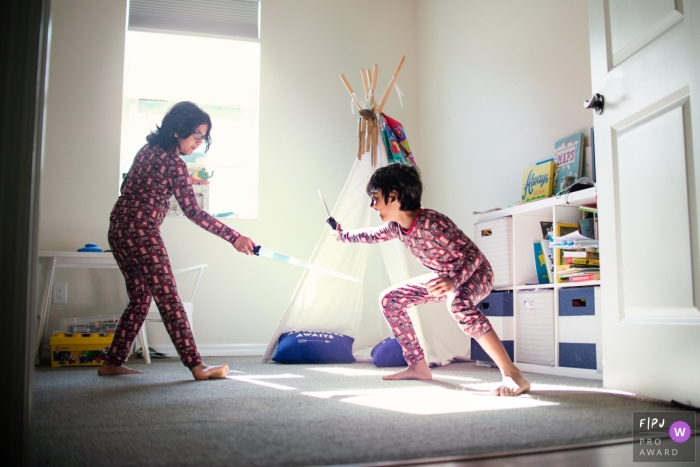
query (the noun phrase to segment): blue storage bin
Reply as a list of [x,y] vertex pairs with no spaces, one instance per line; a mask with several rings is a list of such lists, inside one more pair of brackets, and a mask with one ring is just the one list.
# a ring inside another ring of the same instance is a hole
[[559,290],[559,316],[595,316],[595,310],[594,287],[571,287],[569,288],[563,288]]
[[[477,361],[494,362],[482,348],[475,339],[471,339],[471,359]],[[514,341],[510,340],[501,341],[507,353],[512,361],[514,361]]]
[[510,316],[514,316],[513,311],[513,294],[508,291],[494,291],[483,300],[478,305],[482,313],[487,316],[498,316],[503,317]]
[[597,369],[596,346],[594,343],[559,343],[559,366],[573,368],[590,369],[594,370]]

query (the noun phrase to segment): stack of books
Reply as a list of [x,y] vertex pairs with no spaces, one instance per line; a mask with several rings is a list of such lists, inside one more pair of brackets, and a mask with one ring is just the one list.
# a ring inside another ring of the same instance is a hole
[[557,282],[582,282],[594,280],[600,280],[600,264],[598,248],[598,240],[583,235],[576,230],[570,233],[559,237],[552,237],[550,247],[560,249],[559,259],[556,269]]
[[597,247],[589,247],[582,249],[562,250],[562,264],[557,266],[557,275],[560,282],[582,282],[600,279],[600,261]]

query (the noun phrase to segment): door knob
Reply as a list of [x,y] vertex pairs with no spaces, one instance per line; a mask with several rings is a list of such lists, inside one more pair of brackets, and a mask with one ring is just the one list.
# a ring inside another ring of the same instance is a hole
[[596,92],[589,100],[584,102],[584,108],[591,109],[595,110],[596,114],[601,115],[604,109],[605,101],[604,96]]

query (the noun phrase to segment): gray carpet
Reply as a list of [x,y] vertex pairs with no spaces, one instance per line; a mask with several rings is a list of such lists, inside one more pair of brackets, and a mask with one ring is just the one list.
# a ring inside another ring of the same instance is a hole
[[130,365],[145,372],[141,376],[97,377],[95,367],[73,368],[38,367],[35,376],[32,441],[32,464],[58,466],[319,466],[513,451],[632,437],[632,412],[652,410],[678,410],[671,405],[639,397],[602,392],[600,381],[532,374],[525,375],[534,383],[532,394],[515,398],[487,397],[484,384],[499,381],[498,370],[478,367],[473,363],[457,363],[433,370],[436,379],[430,382],[384,382],[372,364],[322,365],[295,365],[261,364],[259,357],[209,358],[206,364],[229,363],[231,380],[196,382],[177,359],[155,360],[150,366],[134,360]]

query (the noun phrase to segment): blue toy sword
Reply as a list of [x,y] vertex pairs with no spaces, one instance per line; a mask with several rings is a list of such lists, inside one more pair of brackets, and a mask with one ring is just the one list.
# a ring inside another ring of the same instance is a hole
[[265,257],[270,259],[316,271],[350,281],[352,282],[359,283],[359,279],[317,265],[282,254],[266,248],[256,245],[253,249],[254,254],[261,257]]

